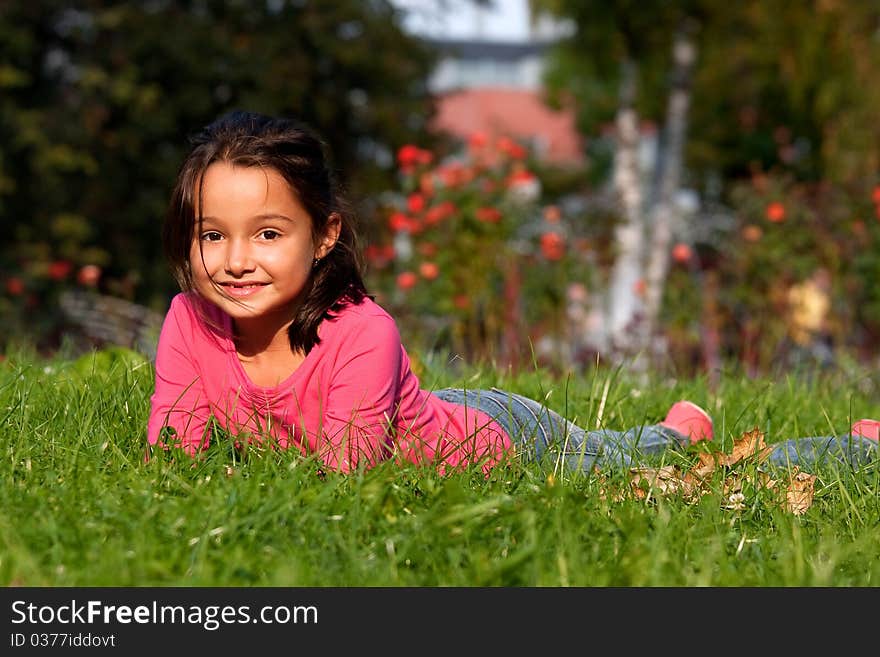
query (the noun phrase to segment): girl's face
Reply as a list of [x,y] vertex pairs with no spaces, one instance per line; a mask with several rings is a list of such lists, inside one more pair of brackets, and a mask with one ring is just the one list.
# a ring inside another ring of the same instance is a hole
[[209,166],[203,177],[202,204],[203,222],[195,237],[189,254],[196,291],[231,315],[237,329],[280,330],[288,324],[301,301],[315,258],[323,258],[334,245],[339,233],[340,218],[332,214],[326,234],[317,241],[313,239],[311,218],[283,177],[272,168],[235,166],[226,162],[215,162]]

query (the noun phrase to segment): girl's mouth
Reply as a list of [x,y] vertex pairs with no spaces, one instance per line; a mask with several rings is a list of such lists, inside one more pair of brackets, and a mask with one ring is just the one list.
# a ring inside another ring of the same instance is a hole
[[236,297],[248,297],[260,291],[266,285],[263,283],[222,283],[221,286],[228,295]]

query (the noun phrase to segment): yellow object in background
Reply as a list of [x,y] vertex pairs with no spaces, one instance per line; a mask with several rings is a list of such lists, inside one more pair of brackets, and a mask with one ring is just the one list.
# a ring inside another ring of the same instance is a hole
[[828,272],[824,269],[820,269],[807,280],[790,288],[788,293],[789,315],[789,333],[792,340],[797,344],[804,346],[809,345],[826,330],[827,317],[830,310],[830,280]]

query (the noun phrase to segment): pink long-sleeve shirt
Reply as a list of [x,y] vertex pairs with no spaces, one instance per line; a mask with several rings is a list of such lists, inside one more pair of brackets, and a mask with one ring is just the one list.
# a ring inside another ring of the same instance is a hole
[[444,401],[420,387],[392,317],[371,299],[343,308],[333,319],[323,321],[318,330],[320,341],[286,380],[273,387],[256,386],[241,367],[231,335],[231,318],[219,308],[188,293],[176,294],[164,321],[157,349],[155,390],[152,396],[147,438],[151,445],[158,443],[163,426],[174,427],[175,438],[162,438],[165,444],[176,442],[192,455],[207,446],[211,438],[208,422],[211,417],[236,436],[249,433],[255,441],[285,447],[296,446],[305,454],[317,453],[327,466],[347,473],[363,462],[367,467],[392,456],[417,463],[435,465],[440,469],[479,463],[487,471],[511,449],[510,437],[492,418],[480,411]]

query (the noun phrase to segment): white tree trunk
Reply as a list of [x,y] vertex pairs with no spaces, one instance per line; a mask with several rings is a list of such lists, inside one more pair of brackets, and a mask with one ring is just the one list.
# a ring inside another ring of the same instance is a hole
[[681,173],[689,104],[691,95],[690,88],[691,72],[696,56],[695,46],[687,31],[679,30],[675,36],[673,46],[673,86],[668,100],[665,147],[661,150],[660,173],[657,199],[650,214],[650,226],[651,232],[645,276],[645,296],[644,319],[640,326],[640,347],[654,351],[652,342],[655,333],[669,266],[669,259],[674,223],[678,210],[676,196],[681,183]]
[[615,231],[615,244],[617,256],[610,276],[606,308],[603,349],[613,354],[628,353],[633,345],[635,336],[635,326],[642,310],[641,301],[637,288],[643,276],[642,262],[644,245],[643,191],[639,159],[639,146],[640,134],[637,114],[634,105],[637,75],[634,63],[628,62],[623,66],[619,107],[616,118],[617,143],[614,162],[613,181],[615,192],[620,202],[622,218]]

